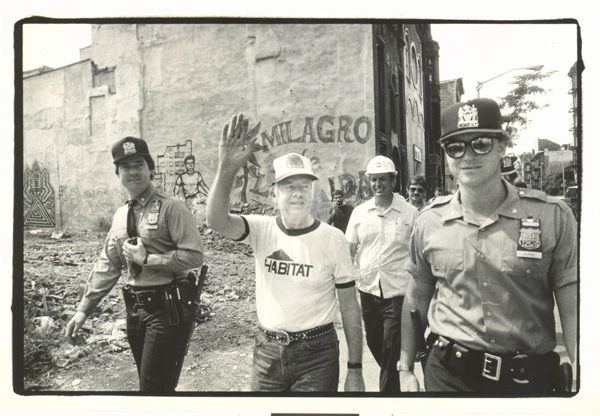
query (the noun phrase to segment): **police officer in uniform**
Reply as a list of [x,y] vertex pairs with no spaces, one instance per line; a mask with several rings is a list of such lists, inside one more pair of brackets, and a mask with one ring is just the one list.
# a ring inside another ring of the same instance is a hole
[[140,390],[148,392],[174,391],[178,380],[178,362],[183,358],[190,322],[185,322],[179,298],[190,298],[190,293],[175,290],[173,284],[176,278],[186,276],[188,270],[200,267],[203,262],[203,251],[201,238],[193,219],[184,203],[154,188],[151,180],[154,163],[145,141],[139,138],[127,137],[112,145],[112,153],[117,175],[131,197],[128,204],[119,208],[116,212],[102,252],[89,277],[84,294],[76,313],[67,325],[66,335],[72,341],[83,324],[104,296],[108,294],[120,277],[122,266],[127,269],[127,284],[123,289],[127,312],[127,335],[137,367],[140,381]]
[[402,391],[418,391],[419,385],[413,371],[416,348],[416,335],[408,311],[418,309],[424,324],[430,325],[432,346],[424,371],[425,389],[429,392],[482,392],[487,394],[552,395],[557,376],[560,357],[553,351],[557,345],[554,314],[555,301],[558,309],[567,351],[572,364],[576,362],[577,298],[577,236],[575,219],[571,211],[562,201],[535,190],[517,189],[501,178],[500,161],[505,154],[508,138],[503,134],[500,110],[496,102],[487,98],[454,104],[443,113],[441,144],[446,153],[450,171],[460,184],[457,194],[438,198],[418,216],[411,242],[410,280],[402,315],[402,348],[399,366]]

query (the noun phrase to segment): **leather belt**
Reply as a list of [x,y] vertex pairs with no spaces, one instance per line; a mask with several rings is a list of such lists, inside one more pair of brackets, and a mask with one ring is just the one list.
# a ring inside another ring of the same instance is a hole
[[441,351],[442,363],[455,373],[470,377],[480,377],[494,381],[513,381],[520,384],[525,384],[538,379],[558,364],[560,359],[556,353],[550,352],[543,354],[505,353],[501,354],[470,349],[448,338],[441,336],[437,336],[437,340],[433,343],[433,347]]
[[265,334],[268,341],[277,341],[280,345],[285,346],[297,341],[315,338],[326,334],[334,330],[334,326],[332,322],[324,325],[319,326],[303,331],[296,332],[280,331],[275,331],[277,332],[267,330],[261,327],[258,328]]

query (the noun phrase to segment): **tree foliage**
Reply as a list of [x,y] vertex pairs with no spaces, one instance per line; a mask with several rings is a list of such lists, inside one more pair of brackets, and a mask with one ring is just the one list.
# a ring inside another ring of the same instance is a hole
[[[563,189],[562,185],[563,179],[562,172],[557,172],[544,178],[543,189],[548,195],[563,195]],[[575,175],[576,167],[572,166],[566,166],[564,170],[565,189],[571,186],[577,185],[577,182],[575,180]]]
[[552,71],[544,73],[538,71],[521,74],[514,77],[510,84],[514,87],[507,95],[501,98],[500,105],[501,110],[511,110],[503,115],[503,121],[505,133],[511,138],[511,144],[514,144],[519,138],[519,131],[526,129],[531,120],[527,116],[529,113],[550,106],[546,104],[541,105],[535,100],[535,96],[541,95],[546,93],[546,89],[539,85],[544,80],[558,71]]

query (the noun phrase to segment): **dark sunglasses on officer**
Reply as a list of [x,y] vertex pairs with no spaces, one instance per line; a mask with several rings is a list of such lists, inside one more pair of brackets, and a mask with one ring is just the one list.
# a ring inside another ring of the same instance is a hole
[[493,149],[493,137],[476,137],[467,141],[462,141],[454,138],[444,141],[441,145],[448,156],[455,159],[463,157],[466,152],[467,146],[470,146],[474,153],[480,155],[488,154]]

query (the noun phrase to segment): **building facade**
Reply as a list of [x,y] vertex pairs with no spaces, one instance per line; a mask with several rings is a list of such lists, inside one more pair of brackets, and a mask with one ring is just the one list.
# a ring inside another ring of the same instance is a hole
[[[428,25],[402,24],[112,24],[92,26],[92,45],[81,50],[82,61],[62,68],[31,74],[23,79],[23,165],[29,177],[46,178],[42,194],[40,180],[25,187],[30,202],[24,209],[28,219],[35,208],[35,220],[24,225],[87,229],[107,221],[126,196],[115,175],[110,154],[110,145],[125,135],[145,138],[156,163],[154,184],[167,193],[175,194],[177,178],[185,172],[184,157],[194,155],[196,172],[210,187],[217,167],[218,147],[222,126],[239,111],[249,118],[251,134],[259,137],[252,159],[239,173],[232,192],[232,203],[268,203],[273,174],[271,170],[272,159],[292,151],[308,156],[319,179],[315,190],[313,215],[324,219],[333,189],[343,190],[345,198],[357,203],[372,196],[365,172],[367,161],[379,153],[393,158],[400,173],[398,191],[403,192],[410,175],[427,174],[439,134],[439,97],[437,82],[437,44],[432,40]],[[189,202],[198,222],[204,221],[205,199],[200,196]],[[35,195],[43,195],[44,201],[33,201]]]

